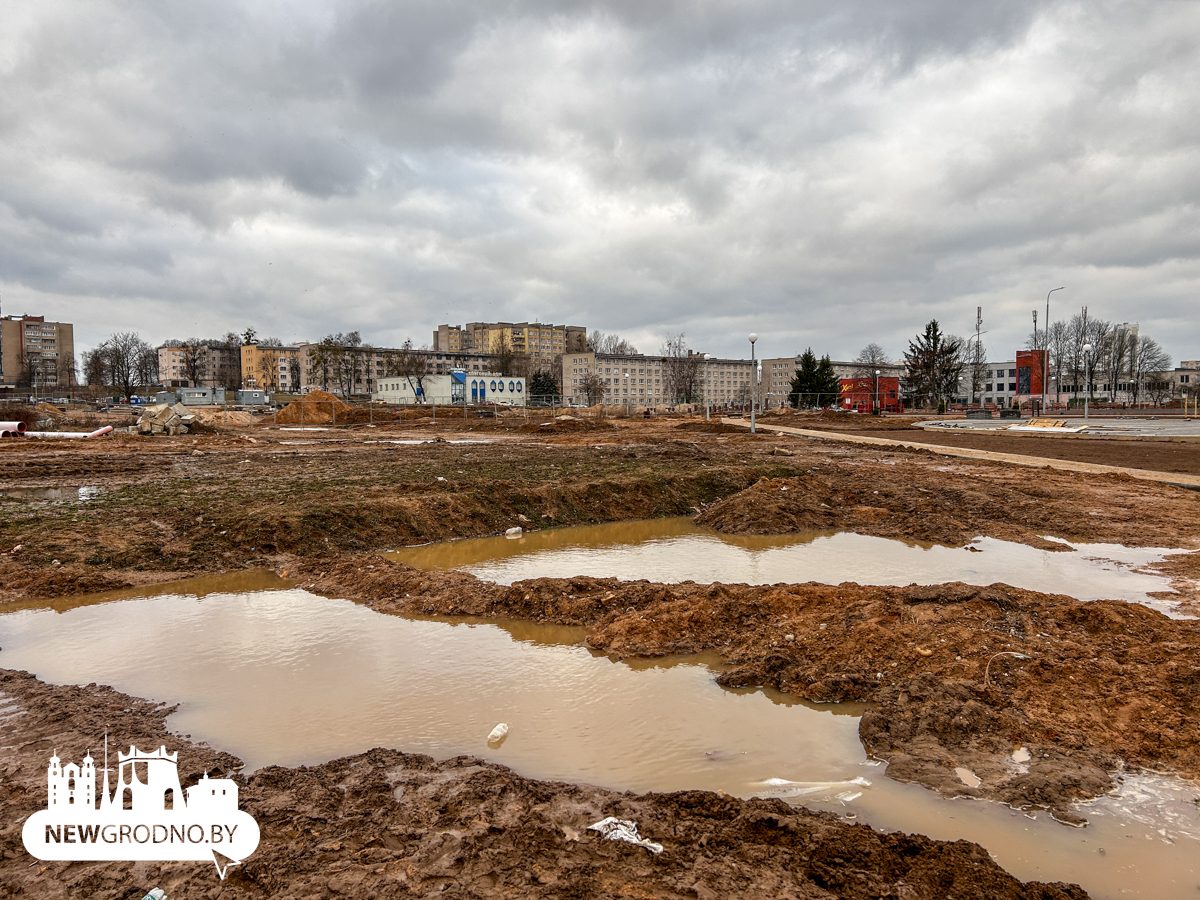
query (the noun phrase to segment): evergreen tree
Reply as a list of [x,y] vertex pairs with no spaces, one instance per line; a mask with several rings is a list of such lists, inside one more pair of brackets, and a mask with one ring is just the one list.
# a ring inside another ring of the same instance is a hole
[[938,406],[939,410],[943,409],[946,398],[954,395],[958,387],[958,379],[964,368],[962,339],[942,333],[935,318],[926,325],[924,333],[918,335],[910,342],[905,357],[907,369],[907,391],[914,406]]
[[835,403],[840,390],[840,382],[835,374],[828,354],[818,360],[810,347],[801,355],[798,367],[791,383],[788,401],[795,408],[810,408]]
[[558,399],[560,395],[558,384],[552,372],[544,369],[540,369],[532,374],[528,383],[528,394],[530,398],[549,399]]

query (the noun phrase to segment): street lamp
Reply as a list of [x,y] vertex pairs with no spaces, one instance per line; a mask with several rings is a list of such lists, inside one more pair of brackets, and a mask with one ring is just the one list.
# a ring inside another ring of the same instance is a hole
[[1083,347],[1085,358],[1085,411],[1084,416],[1085,422],[1088,418],[1089,410],[1090,380],[1090,355],[1093,348],[1090,343],[1085,343]]
[[[750,403],[751,407],[751,433],[756,433],[754,384],[752,384]],[[750,333],[749,340],[751,344],[752,380],[753,380],[755,369],[755,346],[758,336],[756,333]]]
[[1063,287],[1058,287],[1048,292],[1046,302],[1046,315],[1044,323],[1044,345],[1043,349],[1044,369],[1042,387],[1042,411],[1045,415],[1045,407],[1049,374],[1049,306],[1050,294],[1056,291],[1064,289]]
[[711,359],[710,354],[703,354],[704,366],[704,388],[706,407],[706,421],[710,421],[710,401],[711,403],[709,360]]
[[875,406],[876,416],[882,413],[879,402],[879,378],[881,373],[881,369],[875,369]]
[[627,417],[631,415],[629,389],[630,382],[629,380],[630,376],[629,372],[624,373],[625,383],[625,390],[627,405]]

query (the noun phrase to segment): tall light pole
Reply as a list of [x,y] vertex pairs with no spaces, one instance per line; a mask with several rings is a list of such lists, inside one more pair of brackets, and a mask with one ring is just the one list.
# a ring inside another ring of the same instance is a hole
[[881,415],[882,411],[879,402],[879,380],[881,372],[881,369],[875,369],[875,407],[876,415]]
[[706,407],[706,421],[710,421],[710,375],[709,366],[710,354],[703,354],[704,376],[704,388]]
[[[755,332],[749,335],[749,340],[751,344],[751,354],[752,369],[751,374],[753,383],[756,362],[755,359],[755,346],[758,336]],[[755,407],[754,400],[754,385],[752,384],[750,403],[751,407],[751,433],[756,433]]]
[[1045,414],[1045,407],[1048,383],[1049,361],[1049,305],[1050,295],[1056,291],[1063,290],[1063,287],[1058,287],[1048,292],[1046,302],[1046,314],[1044,324],[1044,341],[1045,345],[1043,349],[1044,363],[1044,368],[1042,388],[1043,388],[1042,412]]
[[1085,358],[1085,411],[1084,416],[1085,422],[1088,418],[1089,412],[1090,378],[1090,355],[1093,348],[1090,343],[1085,343],[1083,347]]
[[627,371],[624,375],[625,380],[625,390],[627,405],[627,418],[630,414],[630,400],[629,389],[630,381],[629,382],[630,375]]

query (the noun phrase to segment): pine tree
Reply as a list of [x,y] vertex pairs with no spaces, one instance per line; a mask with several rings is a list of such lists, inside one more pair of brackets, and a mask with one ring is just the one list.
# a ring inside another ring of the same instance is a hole
[[905,353],[907,372],[907,392],[915,406],[932,406],[936,404],[942,409],[946,398],[954,394],[958,386],[958,379],[963,369],[962,349],[964,344],[961,339],[941,332],[938,321],[934,319],[926,325],[924,333],[916,336]]
[[840,384],[828,355],[824,356],[818,361],[810,346],[801,356],[798,367],[791,383],[788,401],[795,408],[809,408],[830,404],[836,401],[840,391]]

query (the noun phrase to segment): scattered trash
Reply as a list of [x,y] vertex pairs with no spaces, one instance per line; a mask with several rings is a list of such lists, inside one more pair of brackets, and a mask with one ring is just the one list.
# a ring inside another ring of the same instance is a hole
[[918,646],[916,649],[918,654],[924,657],[932,656],[933,651],[929,649],[923,648]]
[[509,725],[503,722],[496,725],[494,729],[488,734],[487,741],[489,747],[496,748],[503,744],[509,732]]
[[794,634],[788,634],[783,637],[786,642],[793,642],[795,639]]
[[795,455],[793,451],[780,447],[775,447],[772,452],[772,456],[784,456],[791,457]]
[[505,532],[505,536],[508,538],[517,538],[522,536],[524,530],[519,526],[509,527]]
[[140,900],[167,900],[167,894],[160,888],[154,888]]
[[588,830],[595,831],[601,834],[605,839],[623,841],[643,847],[655,854],[659,854],[664,850],[662,845],[639,837],[637,824],[633,821],[620,819],[613,817],[608,817],[598,822],[588,826]]

